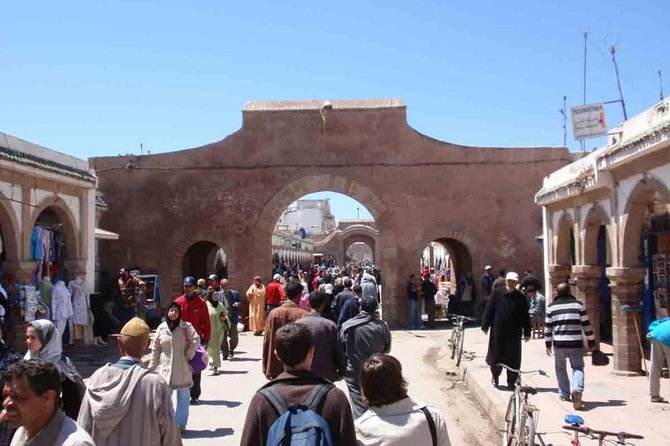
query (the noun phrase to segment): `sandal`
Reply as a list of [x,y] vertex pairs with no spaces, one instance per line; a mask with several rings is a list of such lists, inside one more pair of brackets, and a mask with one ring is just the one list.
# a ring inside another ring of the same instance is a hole
[[651,396],[650,401],[653,403],[667,403],[667,402],[663,397],[659,396]]

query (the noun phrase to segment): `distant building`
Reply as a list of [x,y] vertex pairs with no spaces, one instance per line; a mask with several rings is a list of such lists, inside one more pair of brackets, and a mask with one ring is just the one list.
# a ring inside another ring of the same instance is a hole
[[295,202],[283,213],[278,222],[278,225],[285,226],[293,230],[297,230],[303,227],[308,234],[321,234],[333,230],[336,226],[335,218],[331,212],[330,203],[330,199],[300,199]]

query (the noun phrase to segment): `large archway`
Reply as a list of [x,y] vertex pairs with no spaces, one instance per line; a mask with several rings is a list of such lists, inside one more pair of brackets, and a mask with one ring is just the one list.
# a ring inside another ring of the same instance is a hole
[[204,240],[193,243],[186,251],[182,259],[182,276],[192,276],[197,279],[206,278],[211,274],[216,274],[219,279],[227,277],[228,271],[227,256],[223,248],[213,242]]
[[[2,246],[0,250],[0,261],[4,265],[18,262],[19,258],[19,238],[18,223],[9,200],[0,193],[0,235]],[[1,268],[2,272],[6,269]]]

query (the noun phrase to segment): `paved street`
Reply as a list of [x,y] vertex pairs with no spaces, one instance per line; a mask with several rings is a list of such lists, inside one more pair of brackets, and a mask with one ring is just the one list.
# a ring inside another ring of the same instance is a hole
[[[641,445],[646,444],[653,445],[670,444],[670,431],[667,420],[670,413],[670,405],[649,403],[648,379],[643,376],[618,376],[613,373],[613,365],[593,367],[590,356],[585,357],[585,388],[584,397],[585,411],[575,412],[570,403],[560,401],[556,392],[556,377],[553,358],[546,357],[543,339],[534,339],[523,346],[522,370],[542,368],[550,377],[538,376],[524,377],[524,382],[535,387],[539,391],[530,401],[540,409],[538,429],[542,439],[547,445],[564,445],[570,440],[562,429],[565,414],[577,413],[584,418],[586,425],[592,428],[617,432],[622,430],[645,436],[645,440],[633,440],[631,444]],[[465,350],[474,352],[474,359],[464,361],[461,367],[464,371],[466,384],[474,397],[498,426],[502,426],[510,392],[503,390],[493,390],[490,385],[490,371],[484,360],[489,339],[477,327],[466,329]],[[661,394],[666,397],[670,391],[667,379],[662,379]],[[600,348],[611,357],[612,347],[603,343]],[[504,373],[500,383],[505,383]]]
[[[203,388],[202,405],[192,406],[188,429],[184,436],[184,445],[238,445],[249,399],[255,390],[266,382],[260,370],[262,337],[255,337],[245,332],[241,336],[238,355],[231,361],[224,362],[224,372],[218,376],[209,376],[209,372],[205,372],[202,382]],[[438,330],[412,332],[394,331],[392,353],[401,360],[409,385],[410,394],[417,398],[437,407],[447,416],[452,445],[464,445],[491,444],[492,436],[489,423],[476,413],[476,408],[463,399],[465,394],[452,383],[444,372],[436,367],[436,363],[440,363],[439,340],[449,332]],[[464,436],[457,423],[467,426],[468,435]],[[345,390],[344,382],[339,382],[337,386]],[[466,420],[459,421],[459,410],[461,417],[464,413]]]

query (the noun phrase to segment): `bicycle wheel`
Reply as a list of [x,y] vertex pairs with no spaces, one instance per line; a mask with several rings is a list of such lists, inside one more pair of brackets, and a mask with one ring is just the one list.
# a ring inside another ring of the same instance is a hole
[[465,333],[462,331],[460,331],[460,335],[459,337],[456,355],[456,367],[459,367],[460,365],[463,352],[464,338]]
[[505,419],[505,428],[503,432],[502,441],[502,446],[511,446],[515,445],[516,424],[517,418],[517,407],[515,395],[513,394],[510,398],[506,412]]
[[527,438],[527,446],[535,446],[536,426],[536,422],[535,418],[532,413],[528,413],[525,425],[525,438]]
[[450,358],[453,360],[455,356],[456,348],[456,346],[458,342],[458,335],[459,337],[458,330],[455,328],[452,329],[452,334],[450,344]]

